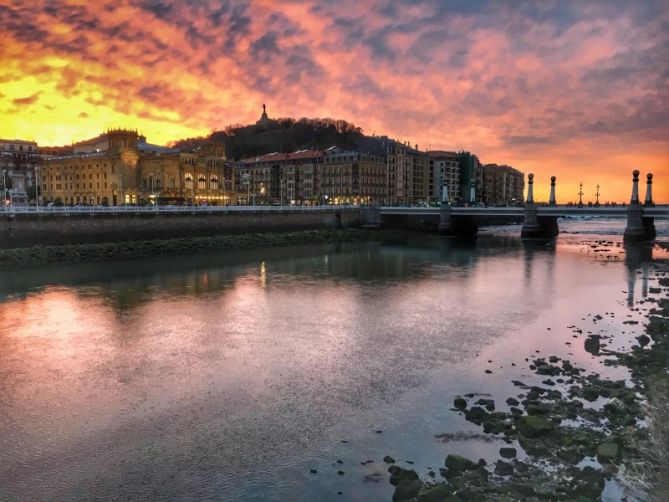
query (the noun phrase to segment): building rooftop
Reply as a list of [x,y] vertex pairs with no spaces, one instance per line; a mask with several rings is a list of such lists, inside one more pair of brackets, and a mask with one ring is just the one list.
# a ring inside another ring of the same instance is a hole
[[4,139],[0,138],[0,143],[4,143],[19,144],[37,146],[37,142],[28,140],[12,139]]
[[430,157],[435,157],[448,156],[450,157],[459,155],[457,153],[457,152],[452,151],[434,150],[433,151],[429,151],[427,152]]

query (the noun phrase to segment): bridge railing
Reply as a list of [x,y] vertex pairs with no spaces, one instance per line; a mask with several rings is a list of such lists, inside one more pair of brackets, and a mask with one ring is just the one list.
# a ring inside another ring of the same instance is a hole
[[324,212],[345,209],[357,209],[361,206],[349,205],[298,206],[298,205],[271,206],[265,205],[247,206],[228,205],[230,206],[50,206],[26,206],[22,207],[16,206],[10,206],[0,207],[0,213],[27,214],[80,214],[103,213],[107,214],[148,213],[207,213],[218,212],[222,213],[237,212],[294,212]]

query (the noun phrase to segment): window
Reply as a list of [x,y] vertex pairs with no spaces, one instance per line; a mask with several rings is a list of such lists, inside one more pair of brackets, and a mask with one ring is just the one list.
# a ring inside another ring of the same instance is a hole
[[176,179],[172,178],[168,180],[168,188],[173,189],[177,188],[176,187]]
[[200,175],[198,178],[198,189],[206,189],[206,179],[204,175]]
[[213,189],[217,189],[218,187],[218,178],[215,176],[211,176],[210,181],[210,188]]
[[193,177],[191,173],[185,173],[184,179],[185,181],[185,188],[188,189],[192,189],[193,187]]

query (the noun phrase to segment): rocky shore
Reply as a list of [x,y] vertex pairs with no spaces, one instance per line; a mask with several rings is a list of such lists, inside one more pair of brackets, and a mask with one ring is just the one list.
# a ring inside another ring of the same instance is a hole
[[[498,450],[498,458],[494,464],[449,453],[438,473],[431,470],[426,479],[421,479],[416,471],[398,466],[388,456],[390,483],[395,486],[393,501],[411,500],[420,502],[486,500],[600,500],[607,480],[615,480],[619,494],[642,500],[669,500],[668,482],[669,472],[669,370],[669,262],[656,260],[650,266],[653,272],[647,296],[640,302],[644,308],[633,308],[643,314],[646,321],[628,319],[621,322],[628,328],[634,327],[640,332],[624,350],[613,350],[612,336],[605,333],[589,334],[575,325],[570,325],[575,343],[581,343],[587,351],[608,366],[627,369],[629,378],[612,380],[578,367],[570,360],[556,356],[538,357],[528,354],[525,365],[534,373],[533,383],[512,381],[517,391],[515,395],[494,399],[482,394],[465,394],[454,397],[452,411],[481,428],[481,435],[507,443]],[[610,313],[592,313],[592,323],[600,320]]]
[[179,255],[261,247],[275,247],[302,244],[315,244],[329,242],[358,242],[362,241],[405,242],[409,235],[408,231],[396,230],[346,228],[348,229],[327,229],[277,233],[253,233],[181,238],[170,239],[87,244],[50,246],[39,246],[0,250],[0,269],[13,267],[54,263],[72,263],[152,257],[156,256]]

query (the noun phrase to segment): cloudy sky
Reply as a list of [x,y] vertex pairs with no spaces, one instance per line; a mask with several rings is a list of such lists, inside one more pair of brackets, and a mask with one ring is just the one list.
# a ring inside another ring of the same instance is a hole
[[333,117],[352,121],[367,133],[385,134],[429,149],[469,149],[486,162],[506,163],[536,175],[538,194],[546,194],[549,175],[558,175],[558,197],[563,201],[577,199],[579,181],[583,182],[587,200],[593,197],[595,184],[601,184],[602,201],[628,198],[630,170],[654,171],[656,196],[669,202],[669,6],[665,0],[617,1],[356,0],[282,1],[159,0],[23,1],[0,0],[0,137],[35,139],[40,145],[62,144],[91,136],[110,126],[128,126],[142,130],[151,142],[162,143],[257,119],[265,102],[271,117]]

